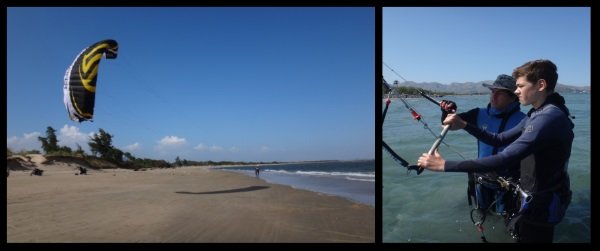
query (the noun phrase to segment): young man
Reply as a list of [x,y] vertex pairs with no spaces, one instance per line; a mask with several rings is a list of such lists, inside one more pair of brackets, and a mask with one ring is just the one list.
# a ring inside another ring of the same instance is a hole
[[527,202],[521,197],[521,205],[519,213],[514,219],[516,223],[515,232],[518,236],[520,242],[552,242],[555,227],[563,218],[571,199],[570,183],[567,171],[572,142],[574,137],[573,130],[574,125],[570,119],[569,109],[565,106],[564,98],[554,91],[558,78],[557,69],[554,63],[548,60],[535,60],[526,63],[514,70],[512,75],[516,80],[517,88],[515,92],[521,104],[534,106],[525,117],[515,128],[499,134],[490,133],[466,122],[454,114],[449,114],[443,123],[450,125],[452,130],[464,129],[469,133],[488,144],[498,146],[510,144],[498,154],[474,160],[460,161],[447,161],[437,152],[432,155],[424,153],[417,162],[419,166],[432,171],[443,172],[486,172],[500,170],[509,165],[520,163],[520,186],[523,191],[532,195],[533,199]]
[[[500,133],[515,127],[526,115],[521,111],[518,97],[513,93],[516,89],[516,82],[514,78],[504,74],[500,74],[492,84],[482,84],[491,90],[490,98],[487,107],[475,108],[467,112],[458,114],[461,119],[482,129],[495,133]],[[515,208],[514,198],[503,189],[498,182],[498,178],[501,177],[507,180],[517,181],[519,178],[519,165],[517,165],[506,166],[504,170],[499,170],[494,172],[482,173],[469,173],[469,177],[467,193],[469,205],[473,205],[471,199],[475,198],[475,208],[481,211],[482,214],[487,213],[488,208],[500,215],[506,215]],[[493,146],[478,140],[478,157],[481,158],[497,154],[503,150],[506,146]],[[441,103],[443,113],[442,120],[446,117],[447,111],[457,110],[455,102],[443,100]],[[495,207],[491,207],[495,200]]]

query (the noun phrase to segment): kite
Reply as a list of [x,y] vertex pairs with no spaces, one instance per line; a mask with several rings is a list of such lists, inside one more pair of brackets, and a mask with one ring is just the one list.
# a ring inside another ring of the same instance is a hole
[[81,52],[77,56],[73,62],[66,71],[64,78],[64,102],[69,116],[71,120],[79,122],[92,120],[95,102],[96,83],[98,75],[98,70],[100,61],[103,56],[108,59],[116,59],[118,50],[118,44],[115,40],[107,39],[98,42],[86,48]]

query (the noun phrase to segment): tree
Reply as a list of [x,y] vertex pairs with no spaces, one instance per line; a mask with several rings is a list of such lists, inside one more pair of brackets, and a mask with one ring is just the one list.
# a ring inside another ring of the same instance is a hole
[[126,152],[125,151],[124,156],[127,160],[127,161],[131,161],[132,162],[136,160],[136,159],[130,152]]
[[58,141],[55,134],[56,130],[49,126],[46,131],[46,136],[48,137],[38,137],[38,139],[42,144],[42,148],[46,154],[59,151],[60,149],[58,145]]
[[120,150],[115,148],[111,148],[105,157],[106,159],[111,160],[118,163],[122,163],[123,161],[123,152]]
[[181,160],[180,159],[178,155],[175,160],[175,166],[181,167],[183,165]]
[[112,146],[112,140],[113,136],[105,131],[101,127],[98,133],[94,134],[90,139],[91,141],[87,144],[90,146],[90,150],[94,156],[99,154],[101,158],[118,162],[122,162],[123,155],[122,151]]
[[71,154],[72,153],[72,149],[70,147],[66,146],[61,146],[63,147],[59,147],[59,151],[58,152],[67,154]]
[[164,168],[168,168],[172,166],[167,161],[163,160],[155,160],[153,164],[153,166]]
[[113,136],[104,131],[101,127],[98,134],[97,132],[92,136],[90,138],[91,141],[88,144],[90,148],[90,150],[94,156],[100,155],[100,157],[105,157],[112,147],[112,138]]
[[85,153],[81,146],[79,144],[75,144],[77,145],[77,150],[75,152],[76,155],[81,155],[82,157]]

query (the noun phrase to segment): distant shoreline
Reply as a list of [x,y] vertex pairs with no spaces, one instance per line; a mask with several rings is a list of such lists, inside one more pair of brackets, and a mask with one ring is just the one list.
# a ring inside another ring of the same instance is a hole
[[[299,164],[316,163],[320,163],[341,162],[349,162],[370,161],[374,161],[374,159],[365,159],[363,160],[331,160],[311,161],[305,161],[285,162],[272,163],[260,164],[251,164],[231,165],[210,165],[211,168],[226,167],[249,166],[257,166],[255,165],[264,166],[284,165],[293,164]],[[184,166],[182,167],[186,167],[188,166]]]
[[[458,94],[438,95],[429,95],[430,97],[435,98],[440,98],[448,96],[472,96],[489,95],[489,93],[482,93],[480,94]],[[419,95],[399,94],[393,94],[395,95],[390,95],[389,98],[399,98],[399,97],[406,98],[424,98],[423,96]],[[388,98],[388,95],[386,94],[384,95],[383,96],[383,100],[384,99]]]
[[[18,170],[32,170],[36,165],[42,167],[45,165],[60,162],[72,164],[94,169],[134,169],[121,166],[119,166],[113,163],[105,161],[99,164],[103,166],[95,166],[81,157],[71,156],[47,156],[40,154],[28,154],[24,155],[14,154],[16,155],[7,156],[7,169],[15,171]],[[280,162],[263,162],[240,164],[213,164],[218,162],[208,165],[191,165],[163,167],[159,166],[147,167],[140,168],[140,170],[166,169],[190,167],[218,168],[225,167],[250,166],[263,166],[286,165],[298,164],[315,163],[345,162],[366,161],[374,161],[374,159],[360,159],[356,160],[328,160],[306,161]]]
[[[429,95],[432,97],[436,98],[440,98],[450,96],[476,96],[489,95],[489,93],[477,93],[475,94],[457,94],[437,95]],[[403,98],[425,98],[420,95],[398,94],[393,94],[395,95],[390,95],[389,98],[399,98],[400,96]],[[557,92],[562,95],[569,94],[584,94],[591,95],[591,92]],[[388,94],[384,94],[382,98],[384,100],[388,98]]]

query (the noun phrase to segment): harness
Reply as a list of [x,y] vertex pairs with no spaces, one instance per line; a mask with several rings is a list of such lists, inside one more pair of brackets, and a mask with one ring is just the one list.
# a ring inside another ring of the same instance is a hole
[[[495,181],[500,187],[505,190],[520,202],[519,209],[517,212],[513,212],[509,213],[505,216],[505,224],[510,234],[513,238],[518,239],[518,232],[516,228],[516,224],[519,220],[523,214],[528,208],[530,203],[533,199],[533,195],[523,190],[518,182],[514,182],[510,179],[505,179],[499,176]],[[473,208],[470,213],[471,220],[477,229],[481,234],[481,238],[484,243],[488,243],[488,242],[484,234],[484,229],[483,224],[485,221],[488,211],[497,203],[494,200],[482,213],[481,220],[476,222],[473,216],[474,212],[478,210],[478,208]]]
[[[501,177],[498,173],[492,172],[484,174],[480,173],[468,172],[468,182],[467,195],[468,205],[472,207],[472,197],[477,200],[475,189],[476,182],[485,186],[489,188],[496,188],[500,186],[497,181],[498,178]],[[504,131],[508,122],[512,115],[520,110],[518,105],[507,112],[504,112],[499,114],[491,115],[497,118],[501,118],[500,124],[497,132],[499,133]],[[494,146],[492,150],[492,155],[498,154],[499,148],[500,147]],[[490,105],[489,103],[486,110],[487,114],[490,114],[491,103]],[[478,111],[477,116],[481,115]],[[490,207],[488,210],[492,208]],[[475,119],[478,120],[478,118]]]
[[[505,190],[508,194],[502,194],[503,204],[509,204],[507,205],[519,204],[514,200],[518,200],[520,186],[512,182],[512,178],[509,172],[503,173],[506,178],[496,172],[480,173],[469,172],[468,177],[467,198],[469,206],[472,206],[472,197],[477,201],[477,206],[471,210],[470,215],[471,220],[474,225],[481,234],[481,239],[483,243],[488,243],[484,233],[483,223],[485,222],[487,214],[497,203],[498,198],[494,195],[492,201],[487,207],[482,210],[479,206],[479,202],[476,190],[476,184],[479,184],[489,189],[496,190]],[[497,132],[499,133],[505,131],[507,125],[512,115],[519,111],[519,105],[515,105],[513,108],[506,112],[503,112],[499,114],[491,114],[491,116],[501,119]],[[498,154],[500,146],[493,146],[491,154],[492,155]],[[474,214],[478,210],[481,214],[479,221],[475,221]],[[487,109],[485,110],[486,114],[490,115],[491,103],[487,105]],[[478,117],[484,113],[480,110],[477,114],[476,121],[479,121],[480,117]],[[529,201],[531,200],[531,196],[525,196]],[[509,213],[505,215],[506,219],[511,215]],[[511,208],[507,210],[515,210]],[[484,196],[482,193],[480,196]]]

